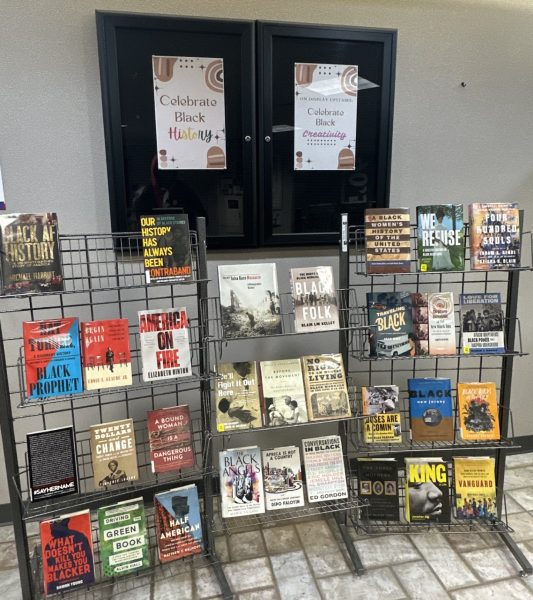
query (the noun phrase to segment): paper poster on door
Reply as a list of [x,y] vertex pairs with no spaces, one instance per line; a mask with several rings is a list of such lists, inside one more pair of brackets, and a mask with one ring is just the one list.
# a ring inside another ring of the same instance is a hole
[[223,58],[152,56],[158,165],[160,169],[226,169],[226,142],[224,88],[224,73]]
[[355,170],[356,158],[356,132],[357,112],[358,66],[352,65],[295,63],[295,76],[294,154],[294,170]]

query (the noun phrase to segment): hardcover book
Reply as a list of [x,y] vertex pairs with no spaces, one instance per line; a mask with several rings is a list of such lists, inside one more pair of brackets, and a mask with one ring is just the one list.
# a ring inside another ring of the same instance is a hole
[[121,502],[108,506],[98,508],[98,513],[101,567],[103,577],[108,578],[119,576],[148,567],[150,563],[149,543],[145,517],[143,497]]
[[314,332],[331,330],[339,328],[339,317],[337,303],[337,298],[333,275],[333,268],[328,266],[300,268],[291,268],[291,287],[295,316],[295,331],[299,333],[304,332]]
[[408,208],[381,209],[365,209],[366,270],[368,274],[399,273],[410,273],[411,250],[410,235],[410,212]]
[[428,294],[419,292],[411,294],[412,314],[412,340],[414,344],[414,348],[416,356],[426,356],[430,353],[429,348],[429,323],[428,300]]
[[341,354],[320,354],[301,357],[301,362],[308,407],[309,421],[347,418],[351,416],[351,411],[342,356]]
[[475,457],[453,457],[454,467],[455,492],[456,504],[456,514],[458,519],[472,519],[491,518],[497,516],[495,470],[495,458],[486,456],[477,456]]
[[461,434],[463,440],[474,441],[499,440],[500,436],[499,417],[498,413],[496,383],[491,382],[476,382],[472,383],[457,383],[458,408]]
[[139,311],[139,331],[141,348],[143,380],[146,382],[187,377],[192,375],[190,346],[189,341],[189,326],[186,308],[170,308]]
[[451,518],[448,471],[448,464],[441,458],[420,458],[405,458],[405,479],[406,483],[405,498],[405,504],[406,521],[411,522],[427,522],[431,521],[443,523],[449,523]]
[[310,503],[343,499],[348,497],[342,445],[340,436],[333,435],[316,438],[303,439],[302,444],[306,479],[307,495]]
[[274,510],[304,506],[304,499],[300,453],[297,446],[288,446],[262,451],[264,487],[267,510]]
[[280,299],[277,280],[276,263],[246,264],[236,265],[219,265],[218,270],[220,301],[224,336],[229,339],[256,336],[282,334]]
[[40,522],[40,534],[42,557],[42,564],[44,583],[44,590],[46,595],[68,591],[92,584],[95,580],[93,543],[92,538],[90,510],[62,515],[55,519]]
[[395,458],[357,458],[358,484],[358,495],[364,500],[368,500],[369,505],[363,512],[370,520],[399,521],[398,465]]
[[146,283],[171,283],[187,281],[192,279],[192,265],[188,216],[184,214],[157,214],[148,216],[141,216],[140,220]]
[[86,322],[82,322],[81,326],[82,340],[82,358],[85,389],[89,390],[132,385],[132,370],[128,323],[128,319],[112,319]]
[[431,356],[454,355],[457,351],[455,329],[455,317],[453,292],[439,292],[428,294],[429,334],[429,352]]
[[33,214],[18,213],[14,214],[0,215],[0,260],[2,279],[2,294],[7,295],[63,291],[63,280],[59,249],[57,217],[55,213],[37,213]]
[[151,467],[153,473],[161,473],[189,468],[195,466],[195,459],[191,427],[190,413],[188,405],[176,406],[153,410],[147,412],[147,423],[149,439]]
[[138,471],[134,428],[132,419],[125,419],[96,425],[90,426],[90,441],[92,457],[94,484],[96,489],[104,488],[122,483],[138,480]]
[[418,270],[422,272],[455,271],[464,271],[465,261],[464,238],[463,206],[458,204],[445,204],[441,205],[417,206]]
[[520,234],[519,211],[517,203],[474,203],[469,206],[470,234],[470,266],[472,270],[502,270],[520,266]]
[[218,377],[215,382],[216,421],[217,431],[221,432],[253,428],[258,428],[262,426],[262,415],[259,388],[259,381],[257,364],[254,360],[249,362],[219,363],[217,367],[217,373]]
[[27,445],[29,469],[29,483],[30,498],[32,502],[78,493],[79,489],[76,449],[74,435],[72,426],[64,427],[40,431],[27,434]]
[[367,292],[368,321],[372,331],[370,335],[370,355],[379,358],[392,358],[402,356],[416,356],[416,344],[413,334],[412,311],[412,298],[410,292]]
[[162,564],[203,552],[202,539],[202,527],[197,487],[194,483],[186,486],[155,494],[154,499],[155,520],[159,559]]
[[362,415],[370,415],[363,420],[364,439],[365,443],[401,443],[402,439],[401,430],[401,416],[399,412],[399,391],[397,386],[393,385],[380,385],[376,386],[362,386]]
[[236,517],[253,514],[265,513],[265,501],[263,487],[263,480],[261,452],[258,446],[246,447],[226,450],[219,453],[221,502],[222,506],[222,518]]
[[454,415],[450,379],[442,378],[414,378],[408,380],[409,406],[411,429],[411,440],[416,441],[454,441]]
[[48,320],[23,322],[24,352],[26,383],[26,397],[30,401],[66,396],[83,392],[80,355],[79,323],[77,318],[67,317]]
[[267,361],[260,361],[263,403],[263,410],[265,425],[270,426],[292,425],[309,421],[300,359],[294,359]]
[[500,292],[494,293],[472,293],[460,295],[462,330],[462,348],[464,354],[489,354],[505,352],[504,331],[504,316],[501,306],[501,297]]

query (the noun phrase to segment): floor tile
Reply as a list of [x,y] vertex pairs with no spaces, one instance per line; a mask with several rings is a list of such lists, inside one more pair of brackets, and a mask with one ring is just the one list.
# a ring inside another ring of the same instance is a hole
[[515,467],[533,465],[533,455],[532,451],[527,453],[523,453],[508,455],[505,460],[505,463],[507,471]]
[[318,582],[322,596],[326,600],[367,600],[379,598],[381,600],[398,600],[406,597],[403,591],[389,568],[382,568],[369,571],[362,576],[358,576],[352,573],[345,575],[335,576],[319,579]]
[[393,566],[393,570],[411,600],[426,600],[429,598],[432,600],[449,600],[448,594],[428,565],[422,561],[414,562]]
[[220,562],[224,563],[230,561],[228,543],[227,537],[222,535],[215,537],[215,546],[216,554]]
[[338,547],[334,548],[328,547],[322,547],[318,544],[308,544],[305,548],[305,552],[315,577],[320,577],[350,572],[350,569],[342,553]]
[[228,581],[233,591],[238,592],[252,590],[258,587],[265,587],[274,585],[269,562],[267,557],[262,558],[248,559],[242,561],[229,563],[224,566],[224,571],[228,579]]
[[420,559],[420,555],[414,547],[407,536],[402,535],[372,537],[359,541],[355,541],[354,545],[365,567],[370,568],[378,566],[386,566],[395,563],[410,561]]
[[18,569],[12,569],[8,570],[0,571],[0,589],[2,590],[1,594],[2,600],[21,600],[22,596],[19,573]]
[[484,600],[488,599],[501,600],[525,600],[529,598],[533,598],[533,595],[519,579],[514,578],[503,581],[452,592],[451,595],[454,600]]
[[237,561],[249,558],[254,558],[266,555],[266,548],[260,531],[255,531],[251,532],[237,533],[227,536],[227,540],[229,549],[230,557],[232,561]]
[[320,519],[296,524],[296,528],[302,544],[310,545],[310,542],[319,543],[321,547],[338,547],[337,543],[327,522],[325,519]]
[[320,600],[320,595],[317,588],[303,551],[295,551],[288,553],[275,555],[270,558],[273,570],[282,600]]
[[0,526],[0,542],[7,542],[14,541],[15,539],[14,533],[12,525],[2,525],[4,526]]
[[513,490],[518,488],[527,487],[528,483],[533,479],[533,466],[505,470],[504,487],[505,491]]
[[200,599],[212,597],[220,594],[221,592],[218,582],[211,566],[206,568],[196,569],[194,572],[194,579],[196,595]]
[[506,494],[507,497],[511,496],[510,497],[526,510],[529,511],[533,510],[533,487],[526,487],[524,488],[516,489]]
[[505,495],[505,501],[504,508],[508,516],[510,514],[514,514],[525,511],[523,507],[514,500],[512,496],[513,492],[507,492]]
[[515,541],[521,541],[533,539],[533,517],[527,513],[519,513],[519,514],[508,515],[508,525],[515,531],[512,535]]
[[480,534],[458,533],[448,533],[443,535],[453,549],[460,553],[475,551],[481,548],[495,547],[503,544],[500,537],[496,534]]
[[154,588],[153,598],[159,600],[175,600],[178,592],[180,600],[193,600],[193,581],[192,574],[188,573],[157,581],[154,582]]
[[495,548],[487,549],[485,548],[476,552],[471,552],[463,554],[463,559],[469,564],[471,568],[482,581],[494,581],[500,579],[504,579],[518,574],[519,567],[517,563],[510,552],[507,548]]
[[245,592],[238,595],[238,600],[279,600],[280,596],[275,588],[268,588],[249,592]]
[[294,526],[290,525],[291,526],[282,526],[266,529],[263,530],[263,534],[269,554],[286,553],[295,550],[301,550],[302,547]]
[[0,570],[2,570],[17,567],[18,563],[15,542],[9,542],[7,543],[0,543]]

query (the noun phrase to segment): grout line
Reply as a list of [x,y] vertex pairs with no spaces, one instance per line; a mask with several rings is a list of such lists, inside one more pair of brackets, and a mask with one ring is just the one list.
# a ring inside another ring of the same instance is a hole
[[266,539],[264,535],[264,531],[262,527],[260,527],[259,530],[266,552],[267,563],[270,570],[274,588],[277,594],[280,599],[282,598],[280,589],[276,578],[271,560],[270,551],[268,550],[268,546],[266,542]]
[[[315,574],[305,550],[305,546],[303,542],[297,527],[295,526],[296,535],[300,542],[305,560],[308,566],[314,584],[318,592],[319,597],[324,600],[326,600],[323,595],[318,584]],[[326,520],[322,515],[320,521],[324,521]]]

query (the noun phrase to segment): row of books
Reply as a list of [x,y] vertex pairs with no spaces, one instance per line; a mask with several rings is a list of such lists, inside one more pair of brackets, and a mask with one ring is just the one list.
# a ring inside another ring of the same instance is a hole
[[[469,221],[470,269],[479,271],[502,270],[520,267],[520,229],[518,204],[514,203],[474,203],[469,205]],[[463,271],[465,267],[465,240],[463,214],[463,206],[459,204],[443,204],[416,207],[418,272]],[[410,212],[408,208],[390,208],[386,209],[366,209],[365,215],[366,269],[368,274],[411,273]]]
[[[428,522],[449,523],[452,516],[450,492],[449,462],[437,457],[418,457],[405,459],[405,519],[409,522]],[[455,501],[455,518],[460,519],[489,519],[496,516],[495,459],[487,456],[453,457],[453,477]],[[393,458],[357,458],[359,496],[369,502],[366,514],[369,519],[384,521],[400,521],[400,489],[398,473],[398,461]]]

